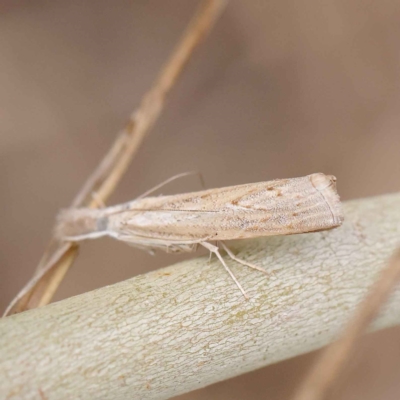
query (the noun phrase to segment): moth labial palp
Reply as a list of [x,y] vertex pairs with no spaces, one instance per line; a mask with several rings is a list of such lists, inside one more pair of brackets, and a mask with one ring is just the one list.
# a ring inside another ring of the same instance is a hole
[[[334,176],[317,173],[302,177],[247,184],[175,195],[152,197],[143,197],[127,203],[95,210],[85,208],[64,210],[59,214],[56,229],[56,236],[62,240],[77,241],[109,236],[142,249],[162,250],[170,252],[188,252],[196,250],[197,245],[201,245],[216,255],[245,297],[249,297],[219,253],[219,246],[224,249],[230,258],[251,268],[267,273],[262,268],[236,257],[224,242],[228,240],[305,233],[331,229],[340,226],[343,220],[341,202],[336,190],[336,180]],[[217,245],[211,244],[215,240]]]

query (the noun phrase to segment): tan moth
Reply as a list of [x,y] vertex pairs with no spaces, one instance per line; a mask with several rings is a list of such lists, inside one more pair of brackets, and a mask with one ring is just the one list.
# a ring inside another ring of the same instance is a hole
[[216,255],[245,297],[249,298],[218,251],[220,245],[231,258],[242,264],[266,273],[263,269],[238,258],[229,250],[224,241],[265,236],[297,234],[325,230],[340,226],[343,220],[340,200],[336,190],[336,180],[334,176],[317,173],[303,177],[240,185],[175,195],[140,198],[127,203],[100,209],[91,209],[85,208],[64,210],[58,215],[57,235],[61,240],[78,241],[108,236],[125,242],[142,249],[155,250],[160,249],[170,252],[186,252],[195,251],[200,244]]

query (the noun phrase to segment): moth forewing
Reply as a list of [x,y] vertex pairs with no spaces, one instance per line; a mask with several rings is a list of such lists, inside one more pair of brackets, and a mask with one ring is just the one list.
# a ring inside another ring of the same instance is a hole
[[[76,241],[104,236],[110,236],[141,248],[162,249],[166,251],[193,251],[198,243],[204,245],[210,241],[218,241],[277,235],[284,235],[317,231],[334,228],[342,224],[343,218],[340,200],[336,190],[336,177],[317,173],[303,177],[248,184],[175,195],[143,198],[127,203],[98,210],[86,209],[72,209],[61,212],[58,218],[57,235],[60,239]],[[216,252],[214,246],[205,245],[209,250]],[[246,265],[258,269],[260,268],[243,262]],[[243,289],[235,279],[241,291],[245,294]]]

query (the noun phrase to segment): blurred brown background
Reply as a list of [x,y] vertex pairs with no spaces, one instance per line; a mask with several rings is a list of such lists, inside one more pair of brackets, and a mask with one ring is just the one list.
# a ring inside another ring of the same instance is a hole
[[[203,173],[208,187],[220,186],[302,175],[319,171],[337,175],[339,191],[343,199],[370,196],[399,190],[400,157],[400,2],[388,0],[308,1],[286,0],[252,1],[232,1],[209,38],[195,55],[169,100],[165,112],[137,156],[112,201],[116,203],[132,199],[166,178],[183,171],[198,170]],[[2,310],[31,275],[48,240],[57,210],[68,205],[83,182],[99,161],[155,76],[185,27],[197,3],[185,0],[145,1],[54,0],[35,1],[0,1],[0,167],[1,203],[0,305]],[[178,261],[178,256],[160,254],[154,257],[111,240],[86,243],[76,263],[58,291],[57,300],[91,290]],[[366,337],[360,345],[359,354],[332,399],[398,399],[400,395],[400,329],[396,328]],[[310,353],[178,398],[182,399],[286,399],[299,382],[315,356]],[[187,178],[164,189],[163,194],[200,189],[196,178]]]

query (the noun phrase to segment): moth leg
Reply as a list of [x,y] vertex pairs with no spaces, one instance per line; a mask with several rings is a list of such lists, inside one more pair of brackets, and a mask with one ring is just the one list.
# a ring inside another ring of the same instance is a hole
[[212,259],[213,252],[211,251],[209,251],[209,257],[207,261],[207,264],[210,264]]
[[243,260],[235,256],[232,252],[226,245],[224,242],[220,241],[218,242],[221,246],[226,252],[230,258],[239,263],[243,265],[247,266],[251,268],[259,271],[267,275],[269,275],[269,273],[262,268],[258,266]]
[[244,297],[245,297],[247,301],[249,298],[248,296],[239,282],[233,273],[227,265],[222,257],[219,252],[219,248],[207,242],[201,242],[200,244],[207,249],[212,253],[214,253],[222,264],[242,293]]
[[205,186],[204,181],[202,174],[198,171],[191,171],[187,172],[181,173],[171,177],[166,180],[155,186],[138,197],[137,196],[136,200],[146,197],[157,190],[177,179],[190,175],[198,175],[201,185],[204,190]]

